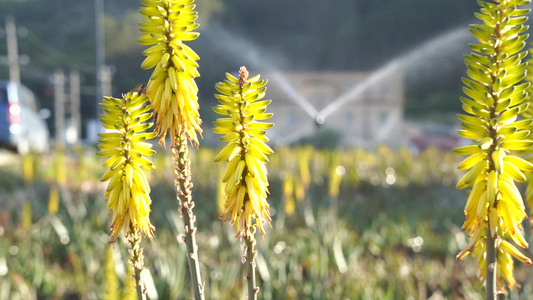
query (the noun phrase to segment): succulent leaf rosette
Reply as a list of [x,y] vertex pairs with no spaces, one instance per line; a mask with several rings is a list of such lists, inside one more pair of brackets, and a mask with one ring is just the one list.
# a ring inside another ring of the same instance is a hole
[[226,73],[227,80],[216,84],[216,89],[220,94],[215,95],[220,104],[212,109],[217,113],[226,117],[217,119],[213,124],[215,133],[222,134],[221,141],[229,143],[216,155],[215,161],[228,161],[227,168],[223,178],[226,200],[223,211],[220,217],[225,221],[229,221],[232,226],[236,224],[237,237],[247,237],[253,234],[253,219],[256,218],[256,225],[262,235],[266,234],[263,227],[263,222],[270,222],[269,205],[266,200],[268,191],[268,182],[266,164],[268,160],[267,155],[272,154],[273,150],[267,145],[266,129],[271,128],[273,123],[260,122],[270,118],[273,114],[265,112],[267,106],[272,100],[261,100],[265,94],[267,80],[260,80],[260,75],[248,79],[248,72],[245,67],[241,67],[239,79]]
[[140,0],[147,7],[143,7],[139,10],[147,22],[139,24],[140,31],[145,34],[138,39],[140,44],[152,46],[142,52],[146,57],[141,66],[144,70],[155,68],[149,80],[147,87],[147,94],[153,109],[155,121],[155,131],[160,139],[160,144],[165,145],[165,138],[168,132],[173,146],[176,142],[176,137],[184,131],[187,135],[188,139],[198,146],[197,132],[201,134],[198,98],[198,89],[194,78],[199,77],[198,64],[199,56],[188,46],[184,42],[196,39],[200,33],[192,32],[199,26],[196,22],[198,15],[194,10],[194,0]]
[[[514,181],[522,182],[526,180],[525,173],[533,170],[533,164],[519,157],[518,151],[529,149],[533,144],[529,138],[532,119],[519,120],[518,116],[528,108],[527,95],[528,83],[521,83],[526,74],[527,63],[522,61],[528,52],[523,50],[527,36],[524,32],[529,28],[525,25],[527,10],[519,7],[528,4],[530,0],[502,0],[500,1],[478,1],[481,7],[481,12],[476,14],[477,18],[483,21],[484,25],[471,25],[470,31],[480,42],[469,46],[474,52],[465,57],[468,77],[463,79],[465,97],[461,98],[466,115],[459,115],[463,129],[458,132],[462,137],[473,140],[473,144],[453,149],[457,154],[469,156],[459,164],[458,169],[467,171],[456,186],[461,189],[471,187],[464,211],[466,216],[462,229],[469,232],[470,240],[466,248],[456,257],[460,260],[472,252],[477,256],[483,281],[487,278],[486,269],[488,250],[496,255],[496,286],[501,292],[506,285],[511,288],[517,285],[513,275],[513,261],[511,256],[530,265],[532,260],[520,252],[515,245],[526,249],[528,245],[523,235],[522,221],[527,217],[522,197]],[[488,245],[493,245],[495,249],[488,249]]]
[[105,113],[100,118],[103,125],[109,132],[99,134],[100,139],[98,156],[109,157],[104,163],[104,167],[109,168],[102,177],[100,181],[109,181],[105,194],[108,207],[113,216],[111,228],[110,241],[114,242],[122,230],[128,234],[132,228],[134,232],[143,231],[151,240],[155,229],[150,222],[149,218],[151,201],[149,184],[144,172],[147,169],[154,169],[154,164],[145,157],[155,154],[151,143],[144,142],[155,137],[155,133],[142,133],[154,124],[145,122],[151,118],[150,107],[146,104],[146,95],[130,92],[121,99],[106,97],[101,105]]

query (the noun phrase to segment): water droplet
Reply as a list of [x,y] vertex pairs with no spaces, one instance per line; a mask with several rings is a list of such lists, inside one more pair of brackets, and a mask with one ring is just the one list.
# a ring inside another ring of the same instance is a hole
[[210,246],[213,248],[217,248],[219,244],[219,238],[215,236],[212,236],[209,240]]
[[391,185],[395,184],[396,180],[396,176],[392,175],[387,175],[385,180],[387,184]]
[[278,242],[274,247],[274,249],[273,249],[276,254],[280,254],[285,248],[286,244],[282,241]]
[[344,166],[340,165],[336,167],[335,171],[337,175],[342,176],[344,175],[346,171]]
[[11,255],[16,256],[19,252],[19,248],[15,245],[11,245],[13,246],[9,247],[9,250],[8,250]]
[[385,173],[387,176],[391,175],[395,175],[395,171],[394,168],[390,167],[387,167],[385,171]]

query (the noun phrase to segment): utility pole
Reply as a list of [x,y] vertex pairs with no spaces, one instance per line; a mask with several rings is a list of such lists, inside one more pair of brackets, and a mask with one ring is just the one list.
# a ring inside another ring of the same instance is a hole
[[[101,76],[102,92],[102,96],[108,96],[112,96],[112,83],[111,85],[112,77],[112,72],[110,66],[107,65],[103,65],[101,71]],[[99,99],[99,103],[103,101],[103,97]]]
[[103,19],[104,9],[103,4],[103,0],[95,0],[95,55],[96,77],[96,103],[95,101],[96,109],[96,114],[95,119],[98,120],[100,115],[101,111],[99,104],[102,100],[104,95],[103,86],[103,81],[105,76],[104,72],[105,58],[105,37]]
[[65,77],[63,71],[59,69],[55,71],[53,77],[54,91],[55,107],[54,112],[55,128],[55,132],[56,148],[60,148],[64,147],[64,143],[65,141],[64,137],[65,133]]
[[18,45],[17,40],[16,27],[14,19],[11,15],[5,18],[6,26],[6,30],[7,44],[9,67],[10,77],[10,81],[17,83],[20,83],[20,69],[19,64]]
[[75,70],[70,72],[70,107],[71,123],[73,127],[74,125],[75,131],[75,144],[79,144],[81,140],[81,125],[80,102],[80,76],[79,71]]

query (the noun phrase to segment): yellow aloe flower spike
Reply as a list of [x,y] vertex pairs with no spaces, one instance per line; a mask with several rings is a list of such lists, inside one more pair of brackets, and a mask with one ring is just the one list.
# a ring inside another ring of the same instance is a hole
[[175,145],[177,136],[183,131],[194,144],[198,145],[197,132],[201,134],[198,98],[197,97],[198,89],[194,79],[200,75],[197,71],[199,56],[188,46],[183,42],[196,39],[200,33],[191,32],[200,25],[195,22],[198,13],[193,11],[195,7],[192,0],[140,0],[146,6],[139,9],[146,22],[139,24],[141,32],[145,34],[138,39],[139,43],[143,45],[151,45],[143,53],[146,57],[141,66],[144,70],[155,68],[149,80],[147,87],[147,94],[153,109],[155,120],[155,131],[160,139],[160,144],[165,145],[165,138],[168,131],[173,145]]
[[513,263],[512,256],[531,265],[531,261],[506,240],[510,238],[514,243],[523,248],[529,247],[523,236],[521,223],[527,217],[522,197],[514,182],[527,180],[524,172],[531,171],[533,165],[517,156],[517,151],[523,151],[533,146],[533,142],[529,138],[532,119],[518,121],[517,116],[528,109],[527,96],[528,83],[520,84],[526,75],[527,62],[522,61],[528,52],[523,51],[527,35],[522,33],[529,29],[526,25],[528,9],[521,9],[520,6],[529,4],[531,0],[496,0],[494,1],[478,1],[482,11],[475,16],[485,24],[470,26],[470,30],[480,43],[469,45],[474,52],[465,57],[468,78],[463,78],[465,97],[461,98],[464,111],[469,115],[458,115],[463,129],[458,132],[462,137],[473,140],[473,144],[453,149],[457,154],[469,156],[459,164],[458,169],[467,171],[457,184],[457,189],[472,187],[464,210],[466,218],[462,229],[470,232],[471,239],[466,248],[456,257],[460,260],[471,252],[478,257],[482,278],[486,283],[487,299],[492,299],[497,292],[505,292],[505,282],[510,289],[517,285],[512,273]]
[[126,235],[130,234],[130,228],[135,232],[144,232],[151,240],[155,229],[150,222],[149,216],[151,201],[149,194],[150,190],[144,171],[148,169],[154,169],[154,165],[145,157],[155,154],[151,144],[143,141],[155,138],[155,133],[141,133],[152,126],[152,123],[145,123],[152,115],[146,103],[146,95],[130,92],[119,99],[105,96],[102,106],[104,112],[101,116],[101,122],[110,132],[99,134],[100,139],[98,156],[109,157],[103,165],[108,169],[100,180],[109,182],[105,194],[108,208],[113,215],[111,228],[110,241],[114,242],[123,228]]
[[267,156],[274,152],[267,144],[266,129],[271,128],[273,124],[259,121],[269,119],[273,114],[264,112],[271,100],[261,100],[265,95],[267,80],[260,80],[259,75],[248,79],[248,72],[245,67],[241,67],[239,79],[226,73],[227,80],[216,84],[216,89],[220,94],[215,95],[220,104],[212,110],[225,117],[216,120],[213,124],[215,133],[222,134],[221,141],[228,143],[218,154],[214,161],[227,161],[228,165],[223,180],[225,187],[226,201],[220,218],[232,225],[237,224],[237,237],[246,237],[254,233],[252,219],[256,218],[256,224],[262,235],[266,234],[263,227],[263,222],[270,222],[269,205],[266,200],[268,188],[267,170],[265,164],[268,160]]

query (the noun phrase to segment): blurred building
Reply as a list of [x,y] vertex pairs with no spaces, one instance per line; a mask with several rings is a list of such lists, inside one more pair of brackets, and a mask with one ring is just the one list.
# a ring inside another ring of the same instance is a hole
[[[263,73],[261,77],[269,80],[266,99],[273,99],[267,111],[274,113],[272,120],[275,124],[268,134],[274,144],[288,144],[296,142],[303,138],[316,136],[319,131],[341,135],[343,145],[370,148],[378,144],[385,144],[395,147],[406,143],[402,128],[403,123],[404,85],[402,74],[395,73],[383,77],[384,79],[363,89],[361,93],[354,93],[354,88],[361,84],[360,88],[369,83],[366,79],[372,74],[368,72],[341,72],[318,71],[312,72]],[[338,105],[341,98],[346,100],[343,105]],[[304,99],[308,104],[302,103]],[[294,100],[299,97],[300,101]]]

